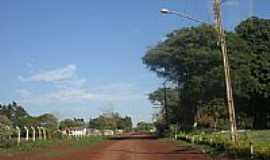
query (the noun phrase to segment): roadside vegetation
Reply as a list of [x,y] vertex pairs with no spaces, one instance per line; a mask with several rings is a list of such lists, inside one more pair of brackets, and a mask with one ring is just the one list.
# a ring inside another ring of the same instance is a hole
[[270,130],[254,131],[249,130],[240,132],[240,140],[238,145],[232,144],[230,140],[230,136],[229,132],[211,132],[201,131],[197,130],[192,132],[182,132],[177,134],[175,138],[182,140],[194,145],[202,145],[203,147],[201,149],[213,155],[224,154],[224,153],[234,158],[251,159],[265,159],[265,160],[270,158]]
[[106,137],[96,136],[87,136],[85,137],[81,137],[73,138],[69,137],[55,138],[47,140],[41,140],[34,142],[29,142],[23,143],[19,145],[13,145],[7,148],[0,148],[0,154],[5,155],[11,155],[23,152],[37,152],[45,150],[49,150],[51,148],[65,147],[67,149],[72,149],[84,147],[88,147],[104,140],[105,138]]
[[[105,139],[102,135],[102,131],[108,129],[112,131],[117,131],[121,130],[121,133],[129,131],[132,129],[132,121],[130,117],[122,117],[117,113],[105,113],[96,118],[90,119],[88,123],[82,118],[65,119],[60,121],[52,114],[48,113],[38,116],[31,116],[23,107],[15,102],[6,105],[4,104],[0,104],[0,154],[6,154],[22,152],[28,152],[37,151],[53,147],[61,146],[65,146],[69,148],[80,147],[92,145]],[[63,131],[68,130],[73,130],[78,129],[80,133],[77,135],[68,136],[67,134],[63,134],[62,130]],[[86,133],[83,135],[81,131],[87,129],[94,130],[96,129],[100,131],[99,135],[88,134]],[[42,127],[46,129],[44,134],[44,130],[37,130]]]
[[218,41],[218,35],[215,29],[211,26],[204,24],[194,27],[188,27],[176,30],[168,34],[165,40],[159,42],[148,50],[143,58],[143,63],[159,77],[164,80],[163,85],[154,92],[149,94],[149,100],[154,104],[160,104],[161,108],[159,114],[155,116],[156,121],[155,125],[157,132],[160,136],[165,136],[177,134],[181,139],[200,144],[206,144],[222,151],[236,154],[245,157],[249,157],[250,153],[250,142],[253,146],[257,157],[265,157],[269,159],[270,148],[269,147],[270,141],[269,136],[270,122],[270,24],[270,20],[256,17],[250,17],[239,24],[234,31],[226,31],[226,36],[232,77],[232,81],[236,110],[237,125],[238,129],[248,131],[240,133],[240,142],[239,146],[232,145],[229,134],[229,118],[227,108],[224,81],[224,74],[223,65],[220,48],[217,43]]
[[141,132],[147,132],[148,133],[153,132],[154,127],[153,123],[149,123],[142,121],[137,123],[136,128],[134,128],[134,131]]

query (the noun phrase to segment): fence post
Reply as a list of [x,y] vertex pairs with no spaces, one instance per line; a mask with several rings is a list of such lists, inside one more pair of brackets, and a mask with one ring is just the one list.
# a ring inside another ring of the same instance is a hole
[[37,127],[38,130],[39,140],[43,140],[42,139],[41,127]]
[[11,130],[10,126],[7,126],[7,129],[9,134],[8,135],[8,136],[9,141],[11,139],[11,135],[10,130]]
[[43,135],[43,139],[46,140],[47,138],[46,132],[46,128],[42,127],[41,127]]
[[28,141],[29,139],[29,130],[25,125],[24,128],[26,132],[25,140]]
[[255,153],[254,147],[252,142],[250,142],[250,156],[253,160]]
[[31,125],[32,133],[32,141],[35,142],[35,132],[36,132],[34,127],[32,126]]
[[195,139],[194,134],[192,137],[192,142],[194,145]]
[[17,137],[17,145],[19,145],[21,141],[20,139],[21,133],[21,131],[19,127],[17,126],[16,125]]

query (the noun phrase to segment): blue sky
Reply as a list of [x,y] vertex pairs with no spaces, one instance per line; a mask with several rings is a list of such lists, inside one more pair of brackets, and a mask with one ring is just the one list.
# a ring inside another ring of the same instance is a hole
[[[149,72],[142,63],[141,59],[148,47],[152,46],[162,39],[170,31],[186,26],[196,25],[196,23],[173,16],[164,16],[159,14],[159,10],[164,7],[188,13],[207,21],[212,21],[211,0],[118,0],[112,1],[98,0],[45,0],[0,0],[0,56],[1,60],[0,67],[1,78],[0,83],[0,103],[8,103],[12,101],[16,101],[24,106],[30,114],[37,115],[47,112],[55,113],[59,118],[72,117],[80,117],[87,118],[94,117],[105,111],[116,111],[124,115],[130,115],[136,122],[142,120],[151,121],[154,110],[148,100],[146,94],[151,92],[159,86],[161,81],[154,74]],[[270,18],[270,0],[227,0],[223,7],[225,23],[226,28],[232,30],[234,26],[247,17],[253,15],[265,18]]]

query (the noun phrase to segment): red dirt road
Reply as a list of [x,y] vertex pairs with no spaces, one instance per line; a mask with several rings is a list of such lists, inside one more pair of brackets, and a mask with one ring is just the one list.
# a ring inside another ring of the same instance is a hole
[[96,160],[203,160],[210,159],[210,158],[203,154],[188,147],[184,146],[178,146],[152,139],[130,139],[128,140],[124,140],[114,143],[106,148],[102,154],[100,154]]
[[18,155],[10,157],[0,157],[0,160],[62,160],[208,160],[212,159],[208,156],[187,146],[165,142],[156,139],[146,138],[130,138],[128,139],[110,140],[89,148],[73,149],[72,150],[59,148],[58,151],[53,154],[44,153],[34,154],[35,155],[26,154]]

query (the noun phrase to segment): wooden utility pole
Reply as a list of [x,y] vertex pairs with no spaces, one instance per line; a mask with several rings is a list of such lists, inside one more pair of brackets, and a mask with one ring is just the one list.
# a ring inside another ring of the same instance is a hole
[[167,96],[167,86],[166,85],[167,81],[166,80],[163,84],[163,94],[164,98],[163,96],[164,100],[164,104],[165,114],[166,127],[169,127],[168,112]]
[[216,27],[219,37],[219,42],[218,44],[220,45],[222,53],[224,66],[225,80],[226,87],[227,103],[228,107],[230,124],[231,134],[231,138],[233,143],[236,144],[238,143],[238,136],[236,122],[235,110],[233,96],[231,79],[229,62],[227,50],[225,33],[224,30],[222,22],[221,7],[221,0],[213,0],[214,4],[213,7],[215,19]]

